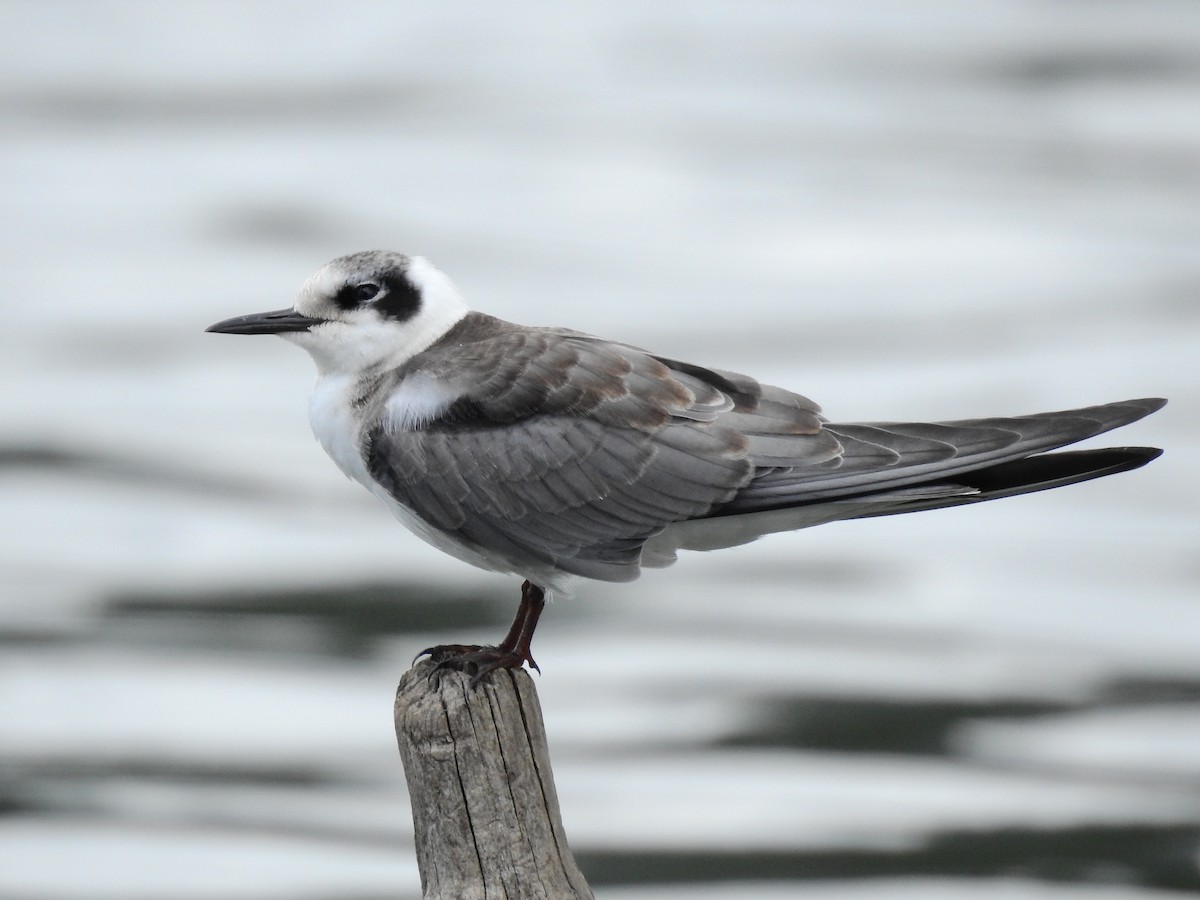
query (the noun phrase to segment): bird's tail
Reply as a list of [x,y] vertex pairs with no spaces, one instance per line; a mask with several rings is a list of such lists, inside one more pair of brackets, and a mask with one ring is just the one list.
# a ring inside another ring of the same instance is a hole
[[1165,405],[1165,400],[1143,399],[1054,413],[936,423],[880,423],[828,426],[846,448],[842,460],[831,465],[769,471],[712,516],[673,524],[644,545],[643,566],[669,565],[678,549],[707,550],[742,545],[766,534],[799,529],[838,520],[888,515],[970,504],[1060,487],[1139,468],[1162,454],[1160,449],[1142,447],[1046,452],[1140,419]]
[[[954,496],[913,498],[895,508],[869,508],[874,504],[866,502],[867,508],[857,518],[901,513],[981,502],[1065,486],[1140,468],[1161,455],[1162,449],[1147,447],[1118,447],[1089,450],[1066,451],[1036,455],[991,466],[960,475],[945,484],[945,488],[966,488],[963,492]],[[886,492],[873,498],[878,502],[888,497]],[[935,488],[937,483],[930,483],[927,488]]]

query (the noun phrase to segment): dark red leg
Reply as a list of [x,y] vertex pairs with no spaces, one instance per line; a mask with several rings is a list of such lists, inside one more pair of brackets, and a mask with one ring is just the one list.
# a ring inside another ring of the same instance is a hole
[[472,674],[472,685],[476,684],[488,673],[499,668],[519,668],[527,662],[534,670],[541,671],[531,655],[531,640],[544,605],[544,589],[526,580],[522,586],[522,595],[516,616],[508,633],[499,645],[491,646],[467,645],[440,645],[423,650],[418,656],[428,655],[435,664],[432,675],[442,670],[452,669]]

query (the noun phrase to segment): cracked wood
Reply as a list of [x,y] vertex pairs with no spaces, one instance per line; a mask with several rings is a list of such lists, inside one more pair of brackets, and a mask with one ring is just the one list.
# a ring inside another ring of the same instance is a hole
[[394,704],[396,732],[412,803],[417,856],[424,900],[465,900],[489,898],[512,900],[572,900],[593,896],[568,847],[561,821],[540,708],[532,680],[525,670],[497,669],[473,689],[468,675],[448,670],[431,682],[431,664],[423,659],[402,677]]

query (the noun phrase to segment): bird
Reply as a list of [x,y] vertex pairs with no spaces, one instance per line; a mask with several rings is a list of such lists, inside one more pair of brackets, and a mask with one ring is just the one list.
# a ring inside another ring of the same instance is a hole
[[567,328],[522,326],[470,309],[452,281],[423,257],[375,249],[334,258],[304,282],[292,308],[232,317],[208,327],[209,332],[245,335],[274,334],[309,352],[318,376],[309,403],[309,420],[318,442],[343,472],[378,497],[403,525],[429,543],[470,565],[523,578],[517,613],[508,634],[496,645],[442,644],[425,650],[437,670],[463,670],[477,683],[494,669],[533,667],[531,640],[548,597],[570,595],[579,578],[622,583],[637,578],[643,568],[669,566],[679,550],[713,550],[744,544],[761,536],[837,521],[965,505],[1059,487],[1138,468],[1162,454],[1157,447],[1121,447],[1062,451],[1062,447],[1141,419],[1165,405],[1163,398],[1134,399],[1057,412],[933,422],[831,422],[809,398],[738,373],[701,366]]

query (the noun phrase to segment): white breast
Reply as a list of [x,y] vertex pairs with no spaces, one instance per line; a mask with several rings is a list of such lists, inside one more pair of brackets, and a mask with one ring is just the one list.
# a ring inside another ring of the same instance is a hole
[[362,455],[362,427],[351,403],[357,383],[355,376],[340,374],[330,374],[319,377],[309,401],[309,421],[314,434],[321,446],[347,476],[370,488],[372,483]]

